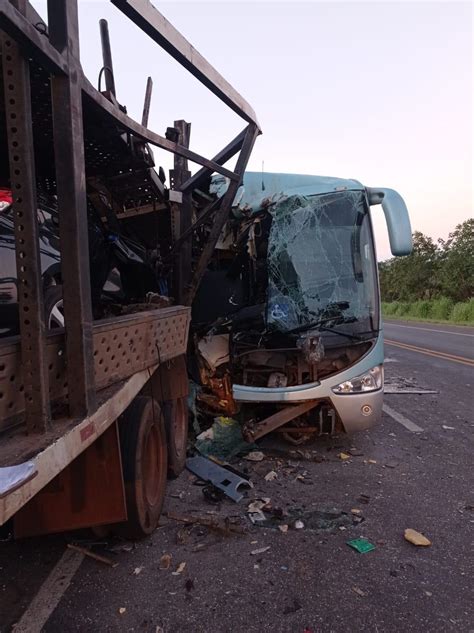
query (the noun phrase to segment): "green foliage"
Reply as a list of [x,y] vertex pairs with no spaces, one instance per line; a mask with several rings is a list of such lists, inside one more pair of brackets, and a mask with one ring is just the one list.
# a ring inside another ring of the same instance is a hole
[[474,299],[472,299],[468,302],[460,302],[455,304],[452,311],[452,321],[471,323],[469,322],[474,322]]
[[[417,231],[413,235],[413,252],[409,256],[393,258],[379,264],[379,271],[381,294],[384,302],[398,304],[390,308],[394,310],[393,314],[401,316],[414,309],[421,319],[423,314],[430,314],[431,318],[446,319],[452,313],[454,303],[466,303],[474,296],[474,219],[469,219],[455,228],[446,241],[440,240],[436,243],[430,238]],[[405,305],[417,303],[416,308],[409,308]]]
[[400,302],[382,302],[382,314],[386,317],[394,317],[437,320],[468,324],[474,323],[474,297],[467,302],[459,302],[455,304],[450,298],[442,297],[442,298],[430,301]]
[[445,297],[437,299],[432,302],[431,317],[434,319],[445,320],[449,320],[454,306],[452,299]]

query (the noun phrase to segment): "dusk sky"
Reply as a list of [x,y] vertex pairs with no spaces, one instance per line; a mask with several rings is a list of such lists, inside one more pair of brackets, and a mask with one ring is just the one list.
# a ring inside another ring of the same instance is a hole
[[[472,29],[472,6],[471,2],[200,2],[153,2],[158,8],[254,107],[263,131],[256,144],[248,168],[260,171],[264,160],[265,171],[305,173],[355,178],[368,186],[385,186],[399,190],[408,205],[413,227],[435,238],[446,238],[455,225],[473,215]],[[118,100],[127,106],[130,115],[140,120],[147,75],[153,76],[154,88],[149,127],[160,134],[177,118],[192,121],[191,148],[210,158],[243,128],[244,122],[194,79],[107,1],[80,1],[81,52],[84,71],[96,87],[101,61],[98,21],[104,16],[109,22]],[[373,208],[379,260],[391,256],[381,207]],[[157,149],[154,156],[158,165],[170,166],[169,155]],[[45,3],[33,2],[43,16]]]

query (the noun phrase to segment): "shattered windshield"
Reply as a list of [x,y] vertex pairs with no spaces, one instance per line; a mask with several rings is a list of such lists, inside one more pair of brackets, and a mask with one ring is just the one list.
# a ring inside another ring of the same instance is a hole
[[283,199],[270,211],[273,217],[268,244],[268,271],[267,326],[285,332],[307,325],[325,322],[333,316],[336,323],[350,323],[353,331],[366,331],[373,328],[377,321],[377,306],[375,260],[370,219],[363,191],[343,191],[308,197],[296,195]]

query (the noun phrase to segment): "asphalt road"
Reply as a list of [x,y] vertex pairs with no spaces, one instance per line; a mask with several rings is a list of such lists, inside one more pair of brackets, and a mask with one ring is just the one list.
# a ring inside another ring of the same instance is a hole
[[[304,528],[295,530],[290,520],[289,531],[251,526],[246,517],[246,502],[209,505],[186,472],[170,484],[165,510],[208,517],[230,517],[249,529],[246,534],[226,536],[201,526],[190,528],[167,518],[151,538],[135,546],[114,540],[93,547],[118,563],[114,568],[89,559],[77,558],[64,546],[73,540],[92,538],[84,533],[0,544],[0,632],[10,631],[14,622],[21,622],[16,631],[36,631],[43,617],[45,633],[129,631],[157,633],[263,633],[325,633],[474,632],[474,561],[472,548],[474,527],[473,420],[472,394],[474,367],[441,354],[472,358],[472,338],[453,335],[458,329],[412,323],[404,330],[399,322],[385,325],[388,339],[434,352],[435,356],[389,343],[386,347],[386,380],[438,393],[399,393],[385,396],[385,403],[398,419],[386,414],[376,428],[354,436],[320,440],[299,450],[267,437],[261,444],[266,459],[256,463],[241,461],[239,468],[247,468],[255,485],[249,498],[270,497],[272,507],[301,514]],[[428,536],[432,545],[418,548],[404,540],[404,530],[411,527]],[[372,552],[359,554],[345,543],[363,536],[376,546]],[[163,554],[172,555],[170,569],[159,569]],[[403,424],[408,419],[422,430],[413,433]],[[272,482],[264,479],[271,469],[278,475]],[[314,517],[326,517],[316,530]],[[341,460],[341,451],[352,456]],[[472,336],[472,329],[459,331]]]
[[386,320],[384,324],[384,336],[389,346],[391,342],[417,347],[426,351],[437,352],[455,357],[459,359],[474,360],[474,328],[462,326],[452,326],[443,324],[421,323],[410,321],[396,321]]

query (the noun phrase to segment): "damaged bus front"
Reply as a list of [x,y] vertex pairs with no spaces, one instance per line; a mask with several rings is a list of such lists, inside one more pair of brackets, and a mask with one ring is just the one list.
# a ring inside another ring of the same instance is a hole
[[[236,197],[230,218],[218,244],[193,306],[196,369],[200,386],[198,400],[201,410],[234,416],[243,422],[247,439],[255,439],[277,428],[291,441],[298,443],[316,434],[367,429],[381,416],[383,392],[383,343],[376,255],[370,213],[370,205],[383,204],[393,255],[407,255],[411,250],[411,228],[405,203],[395,191],[387,189],[368,189],[356,181],[312,176],[248,173]],[[221,176],[211,182],[210,192],[221,196],[228,185]]]

